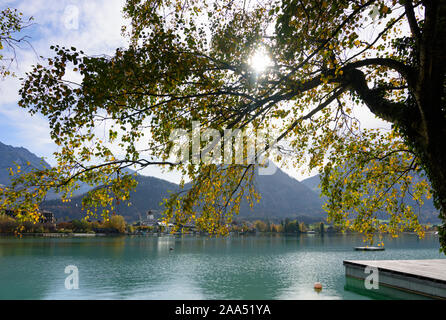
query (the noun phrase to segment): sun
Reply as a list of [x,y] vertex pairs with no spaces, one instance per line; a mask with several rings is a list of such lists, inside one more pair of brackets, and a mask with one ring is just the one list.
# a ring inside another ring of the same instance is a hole
[[255,51],[248,61],[248,63],[251,67],[256,73],[262,73],[266,71],[268,67],[272,66],[272,61],[271,59],[264,48],[260,48]]

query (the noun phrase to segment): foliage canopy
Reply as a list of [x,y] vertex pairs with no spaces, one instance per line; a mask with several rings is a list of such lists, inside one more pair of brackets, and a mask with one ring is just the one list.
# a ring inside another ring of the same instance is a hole
[[[421,204],[432,192],[443,219],[446,205],[446,158],[443,146],[446,137],[445,94],[446,1],[372,0],[336,1],[318,0],[247,1],[163,0],[127,0],[123,11],[132,24],[122,29],[129,39],[128,48],[118,48],[113,56],[92,57],[75,48],[54,47],[54,57],[49,58],[46,65],[37,65],[23,82],[20,105],[30,112],[43,114],[48,119],[52,138],[60,147],[56,155],[59,166],[32,174],[19,176],[9,191],[4,191],[5,203],[27,213],[31,204],[42,201],[46,192],[55,188],[67,198],[80,181],[104,187],[94,189],[83,200],[89,216],[96,208],[125,199],[134,184],[132,177],[120,170],[130,166],[144,167],[155,164],[178,169],[193,182],[189,189],[171,196],[166,202],[165,220],[173,220],[180,225],[192,221],[211,233],[225,234],[244,197],[253,203],[257,198],[253,181],[255,166],[249,163],[226,165],[204,163],[176,162],[169,157],[172,146],[169,135],[176,127],[191,131],[193,121],[199,121],[202,129],[243,129],[252,134],[264,129],[278,141],[270,154],[278,163],[308,169],[318,168],[322,174],[322,193],[329,198],[325,207],[330,221],[342,227],[365,233],[371,239],[377,231],[393,233],[410,228],[423,235],[415,209],[402,201],[408,195]],[[365,107],[378,117],[393,124],[391,130],[363,129],[355,116],[356,109]],[[262,72],[257,72],[248,61],[258,50],[266,52],[272,63]],[[78,73],[82,81],[76,84],[65,77],[68,70]],[[443,226],[440,231],[443,249],[445,245],[445,230]],[[432,189],[423,176],[425,171],[432,185]],[[389,218],[383,223],[383,214]]]
[[20,31],[26,27],[30,26],[32,18],[29,18],[26,23],[22,18],[23,14],[16,9],[8,8],[0,11],[0,79],[1,79],[11,74],[10,67],[16,58],[16,48],[20,46],[23,43],[28,43],[27,36],[17,37]]

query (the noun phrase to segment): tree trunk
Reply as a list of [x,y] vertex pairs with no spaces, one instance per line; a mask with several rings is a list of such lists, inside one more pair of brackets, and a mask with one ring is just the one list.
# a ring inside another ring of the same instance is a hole
[[421,152],[421,158],[433,189],[435,206],[441,211],[439,216],[443,223],[439,231],[442,250],[446,253],[446,136],[445,75],[446,54],[445,50],[446,42],[446,0],[437,0],[435,1],[426,1],[425,11],[425,22],[419,50],[419,58],[420,64],[414,93],[418,106],[424,133],[424,141]]
[[440,244],[442,249],[446,254],[446,134],[442,137],[438,137],[434,147],[432,142],[431,144],[429,150],[425,155],[425,168],[433,190],[435,207],[440,210],[439,218],[441,219],[443,223],[439,228]]

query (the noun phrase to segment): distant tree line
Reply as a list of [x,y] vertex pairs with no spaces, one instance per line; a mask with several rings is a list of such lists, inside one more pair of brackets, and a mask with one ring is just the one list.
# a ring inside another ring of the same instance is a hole
[[34,223],[30,221],[25,221],[21,222],[14,218],[0,213],[0,233],[77,233],[125,233],[128,228],[124,218],[119,215],[113,215],[106,221],[96,221],[78,220],[66,221],[55,223]]

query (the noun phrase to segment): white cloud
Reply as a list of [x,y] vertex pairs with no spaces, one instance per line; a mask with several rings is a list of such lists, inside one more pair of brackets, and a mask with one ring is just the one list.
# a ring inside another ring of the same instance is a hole
[[[29,36],[32,47],[26,46],[22,49],[17,50],[17,64],[11,65],[11,70],[17,74],[16,78],[10,77],[0,82],[0,122],[5,124],[14,131],[14,143],[27,148],[41,156],[49,157],[51,163],[51,154],[56,148],[55,144],[51,142],[47,121],[42,117],[37,115],[32,117],[23,109],[17,106],[19,98],[18,91],[21,85],[19,78],[23,76],[32,69],[32,65],[43,62],[38,56],[50,57],[54,54],[48,47],[57,44],[68,47],[75,47],[91,55],[112,54],[116,48],[126,46],[126,41],[121,34],[121,28],[125,21],[122,16],[123,0],[79,1],[65,1],[31,0],[15,1],[7,0],[6,5],[19,9],[25,17],[34,16],[34,24],[23,32]],[[65,15],[69,6],[78,7],[78,29],[73,29],[66,25]],[[4,132],[0,129],[1,136],[11,136],[11,132]],[[67,76],[71,78],[75,75],[68,72]],[[8,141],[1,141],[8,144]]]
[[[48,125],[45,119],[38,115],[32,116],[14,105],[2,105],[0,111],[0,125],[3,127],[0,133],[2,137],[1,142],[27,148],[29,150],[39,156],[45,157],[48,162],[54,164],[52,154],[56,149],[56,145],[50,140]],[[3,137],[9,137],[8,140],[3,141]]]

